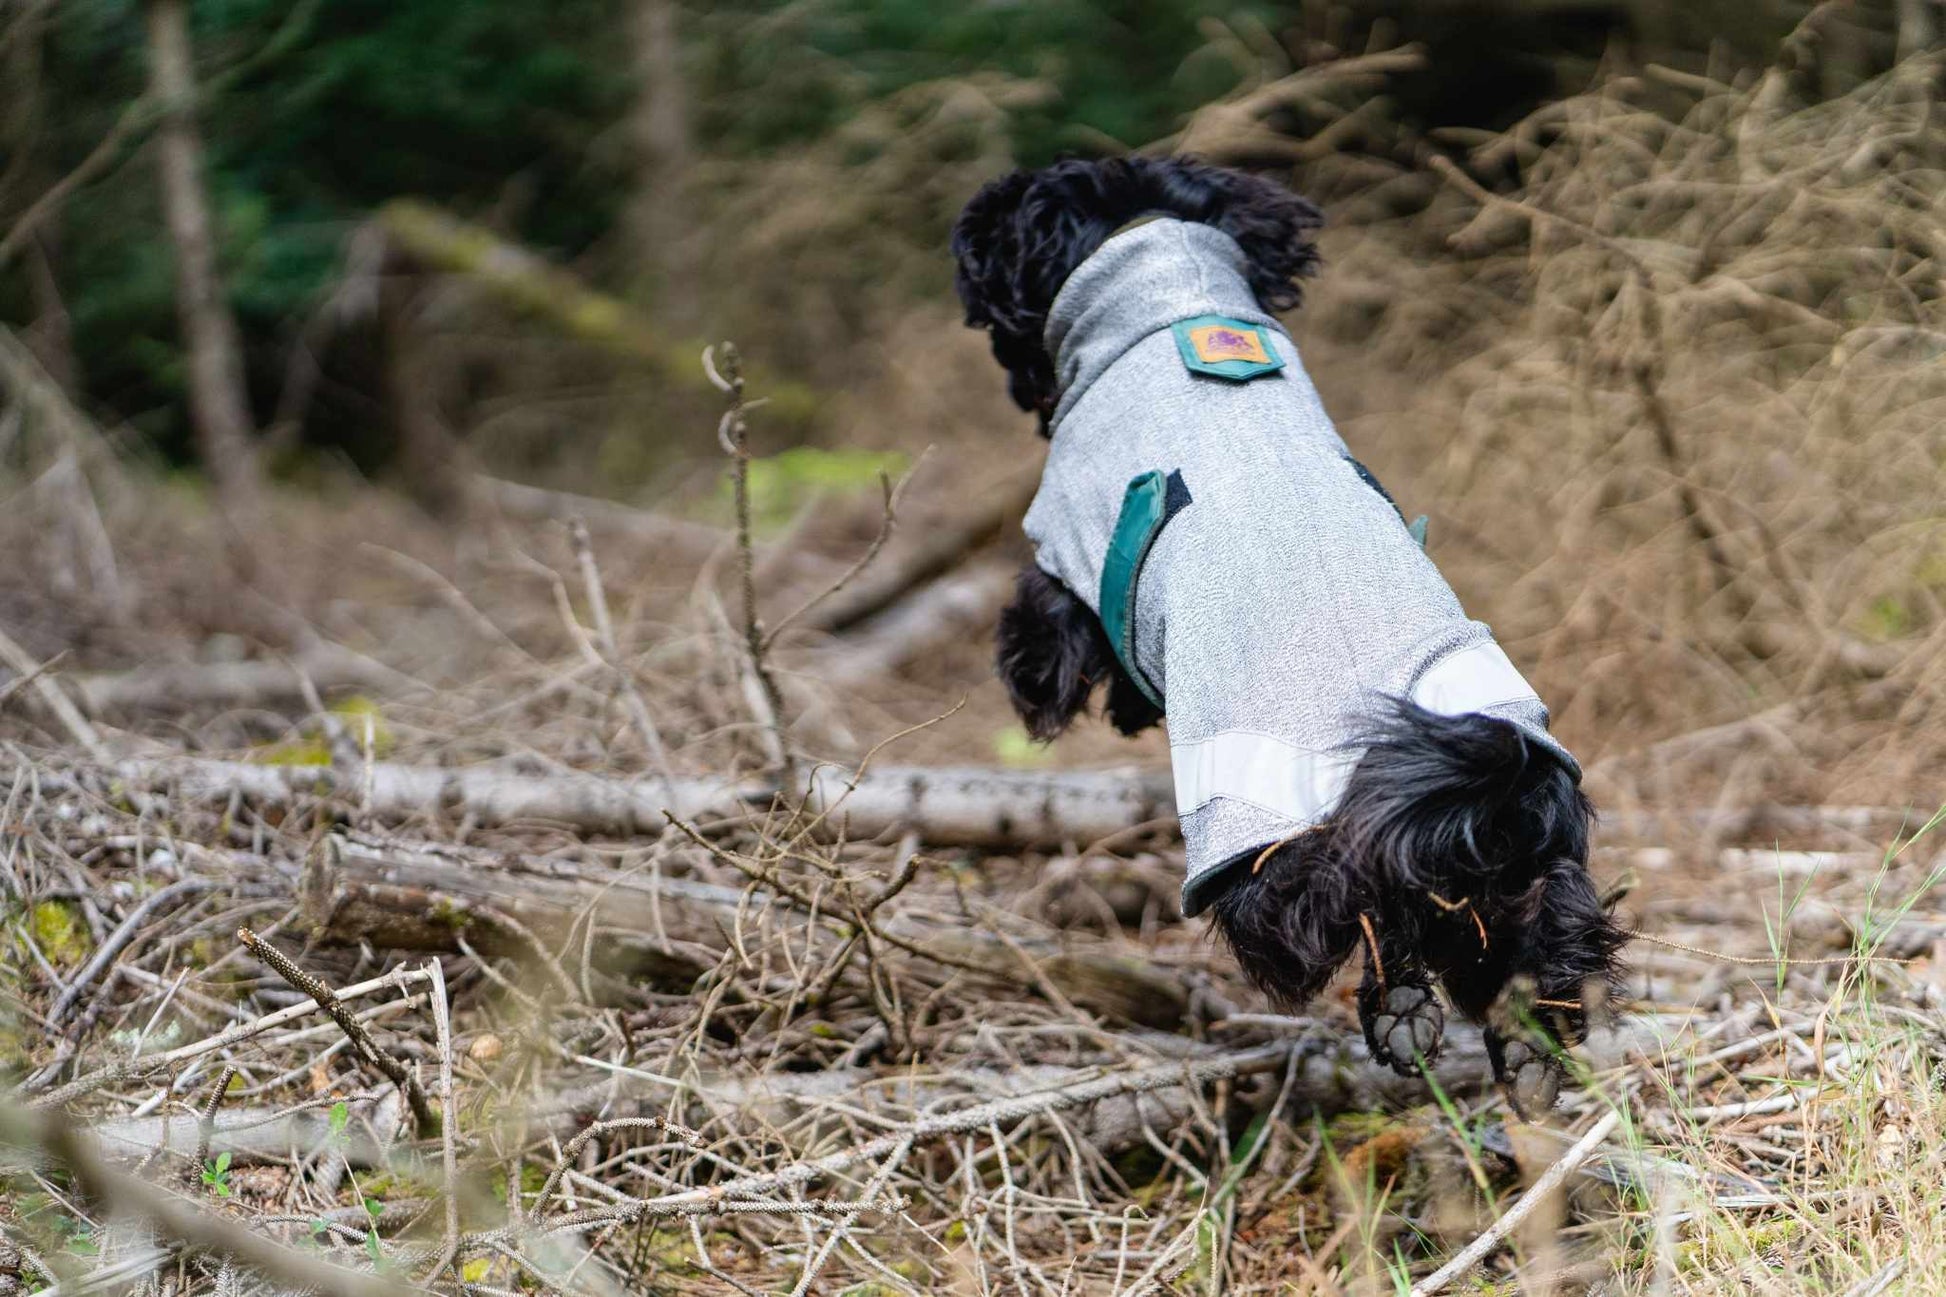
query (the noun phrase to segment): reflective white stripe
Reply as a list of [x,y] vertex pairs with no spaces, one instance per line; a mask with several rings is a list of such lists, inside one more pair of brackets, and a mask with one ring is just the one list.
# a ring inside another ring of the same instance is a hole
[[1272,736],[1248,731],[1224,731],[1201,740],[1171,746],[1171,754],[1179,815],[1186,815],[1219,796],[1247,802],[1307,824],[1327,813],[1340,796],[1359,753],[1314,753]]
[[1410,699],[1423,708],[1444,715],[1460,715],[1482,710],[1486,707],[1538,698],[1532,688],[1496,643],[1483,642],[1447,655],[1422,674],[1411,690]]
[[[1272,735],[1235,729],[1171,747],[1178,815],[1187,815],[1218,797],[1233,798],[1280,814],[1303,826],[1315,823],[1333,810],[1362,752],[1313,752]],[[1496,705],[1536,698],[1535,692],[1496,644],[1481,643],[1448,655],[1423,674],[1411,691],[1412,702],[1443,715],[1460,715]]]

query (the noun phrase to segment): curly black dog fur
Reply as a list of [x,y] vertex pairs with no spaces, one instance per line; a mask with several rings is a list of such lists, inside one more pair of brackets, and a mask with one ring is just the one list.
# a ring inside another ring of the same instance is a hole
[[1521,1108],[1547,1107],[1560,1084],[1558,1047],[1576,1043],[1587,1030],[1586,1004],[1608,1002],[1616,993],[1623,934],[1600,903],[1586,867],[1592,811],[1566,764],[1510,723],[1483,715],[1444,716],[1395,700],[1372,725],[1340,806],[1327,823],[1265,854],[1231,861],[1229,883],[1211,905],[1214,924],[1254,984],[1279,1004],[1295,1007],[1316,994],[1362,943],[1366,969],[1358,994],[1359,1014],[1373,1058],[1406,1073],[1434,1055],[1444,1021],[1429,987],[1436,980],[1462,1016],[1488,1023],[1488,1051],[1497,1075]]
[[[1484,1023],[1493,1070],[1518,1108],[1549,1106],[1561,1083],[1559,1050],[1585,1034],[1588,1006],[1615,992],[1624,937],[1598,899],[1586,867],[1593,812],[1568,765],[1508,722],[1482,715],[1442,716],[1401,701],[1379,701],[1342,803],[1328,821],[1290,841],[1229,861],[1211,908],[1213,923],[1251,981],[1275,1002],[1294,1008],[1317,994],[1361,948],[1366,966],[1356,1002],[1371,1056],[1407,1074],[1435,1054],[1444,1025],[1435,981],[1462,1016]],[[1307,201],[1267,181],[1183,159],[1126,159],[1067,162],[994,180],[967,205],[953,231],[958,287],[970,326],[986,328],[1016,403],[1039,416],[1043,436],[1057,396],[1054,368],[1042,341],[1048,310],[1069,274],[1123,224],[1152,212],[1207,223],[1231,235],[1245,251],[1249,285],[1267,311],[1298,305],[1297,279],[1316,273],[1319,214]],[[1129,735],[1162,719],[1124,672],[1091,609],[1055,578],[1029,563],[1000,625],[997,666],[1015,707],[1036,739],[1055,738],[1105,685],[1108,719]]]
[[1069,160],[1038,171],[1017,171],[986,184],[964,208],[951,234],[957,285],[968,325],[989,330],[994,356],[1009,375],[1010,394],[1021,408],[1038,414],[1044,436],[1057,392],[1053,365],[1042,344],[1048,311],[1068,275],[1122,225],[1151,212],[1211,225],[1234,238],[1246,254],[1249,285],[1267,310],[1287,310],[1299,305],[1301,294],[1294,280],[1314,274],[1320,261],[1313,240],[1323,221],[1318,209],[1300,196],[1260,178],[1183,159],[1131,157],[1096,161]]
[[997,638],[998,674],[1031,736],[1044,742],[1057,737],[1086,706],[1098,686],[1108,684],[1107,717],[1119,732],[1131,736],[1161,721],[1162,714],[1123,672],[1095,613],[1056,578],[1031,563],[1018,575],[1015,600],[1001,613]]

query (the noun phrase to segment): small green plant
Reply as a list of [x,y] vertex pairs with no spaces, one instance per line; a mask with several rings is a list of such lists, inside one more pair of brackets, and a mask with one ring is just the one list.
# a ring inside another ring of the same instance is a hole
[[220,1153],[212,1160],[206,1163],[201,1174],[202,1183],[208,1187],[220,1198],[228,1198],[232,1196],[232,1187],[229,1180],[229,1170],[232,1158],[232,1153],[226,1150]]
[[1033,768],[1047,765],[1053,758],[1047,747],[1037,742],[1019,725],[1010,725],[995,732],[992,745],[995,757],[1008,768]]

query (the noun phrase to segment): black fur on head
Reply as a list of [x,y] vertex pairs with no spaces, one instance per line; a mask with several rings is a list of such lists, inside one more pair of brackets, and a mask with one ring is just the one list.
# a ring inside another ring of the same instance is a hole
[[1016,171],[986,184],[964,208],[951,234],[957,287],[969,326],[989,329],[994,356],[1008,373],[1010,393],[1020,408],[1038,413],[1045,436],[1056,393],[1053,366],[1042,341],[1048,312],[1067,276],[1123,225],[1150,212],[1210,225],[1233,237],[1245,253],[1250,287],[1265,311],[1288,311],[1301,301],[1296,280],[1314,274],[1320,261],[1313,241],[1323,217],[1309,201],[1266,179],[1188,159],[1129,156],[1095,161],[1067,160],[1037,171]]
[[1031,562],[1019,574],[1015,600],[1001,612],[997,638],[997,668],[1015,709],[1034,738],[1048,742],[1064,731],[1101,684],[1109,685],[1107,715],[1121,733],[1132,735],[1160,721],[1162,715],[1125,674],[1095,614],[1059,580]]

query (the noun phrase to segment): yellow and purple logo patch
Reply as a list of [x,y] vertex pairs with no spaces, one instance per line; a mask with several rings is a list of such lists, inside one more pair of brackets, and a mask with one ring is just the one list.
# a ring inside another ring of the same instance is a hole
[[1246,331],[1225,325],[1208,325],[1189,329],[1190,340],[1200,360],[1212,363],[1240,360],[1254,362],[1263,362],[1269,359],[1261,339],[1254,329]]
[[1220,316],[1203,316],[1178,322],[1172,326],[1180,356],[1191,371],[1238,381],[1244,381],[1282,368],[1284,361],[1273,348],[1264,326]]

